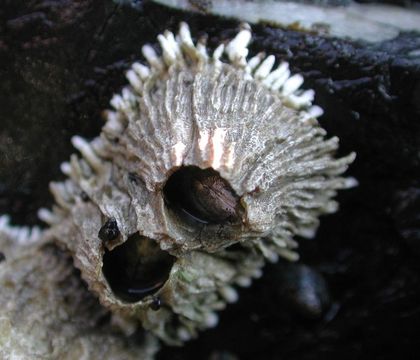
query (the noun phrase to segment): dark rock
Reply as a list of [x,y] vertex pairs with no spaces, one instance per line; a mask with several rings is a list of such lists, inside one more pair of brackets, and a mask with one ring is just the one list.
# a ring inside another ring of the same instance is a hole
[[[165,348],[159,359],[189,359],[206,358],[216,349],[225,349],[243,359],[355,359],[393,359],[420,355],[418,332],[420,324],[420,268],[417,255],[410,246],[413,234],[406,229],[413,229],[417,200],[410,200],[412,195],[394,196],[397,190],[414,194],[411,189],[418,181],[420,170],[420,59],[415,50],[419,49],[420,35],[413,33],[401,34],[397,39],[374,45],[324,38],[315,34],[279,29],[265,25],[255,25],[253,29],[255,36],[252,52],[265,51],[290,62],[292,71],[303,73],[306,87],[316,89],[316,103],[324,107],[325,115],[319,120],[331,136],[338,135],[341,142],[340,155],[356,150],[358,156],[348,173],[358,179],[360,187],[339,194],[340,210],[337,214],[323,218],[316,238],[312,241],[300,241],[300,252],[303,262],[321,271],[327,280],[331,294],[336,303],[334,316],[325,315],[321,321],[309,322],[279,307],[274,287],[277,271],[275,266],[268,266],[263,278],[249,289],[241,290],[240,301],[222,312],[219,326],[200,335],[199,339],[181,348]],[[37,224],[36,212],[39,207],[50,205],[52,201],[48,191],[48,181],[62,179],[58,165],[73,153],[69,138],[76,134],[89,138],[97,134],[102,124],[100,112],[108,107],[109,98],[126,83],[124,72],[133,60],[141,58],[140,49],[142,44],[155,41],[156,35],[167,28],[176,29],[180,20],[187,20],[197,37],[207,32],[210,46],[235,34],[239,25],[236,21],[179,12],[143,1],[138,10],[109,1],[42,1],[4,0],[0,12],[0,213],[11,213],[14,223]]]
[[279,300],[285,302],[291,309],[295,311],[303,317],[309,319],[319,319],[328,309],[331,303],[330,295],[326,281],[320,273],[308,266],[300,264],[290,264],[280,263],[277,267],[277,276],[278,282],[271,285],[276,288],[277,295]]
[[406,189],[396,192],[394,199],[394,203],[391,211],[394,219],[397,232],[410,248],[418,254],[420,254],[420,187],[410,187]]
[[231,353],[227,351],[214,351],[210,356],[208,359],[209,360],[238,360],[238,357]]

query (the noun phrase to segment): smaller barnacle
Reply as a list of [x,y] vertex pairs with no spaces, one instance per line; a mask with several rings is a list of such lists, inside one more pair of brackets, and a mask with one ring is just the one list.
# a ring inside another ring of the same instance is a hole
[[80,278],[80,273],[74,267],[71,255],[51,241],[48,230],[41,232],[37,227],[31,228],[10,226],[7,216],[0,216],[0,248],[7,256],[7,262],[0,264],[0,359],[78,359],[85,358],[90,360],[119,359],[133,360],[137,359],[152,360],[158,349],[158,344],[155,338],[149,334],[137,333],[145,336],[133,336],[129,338],[117,332],[111,324],[108,310],[102,307]]

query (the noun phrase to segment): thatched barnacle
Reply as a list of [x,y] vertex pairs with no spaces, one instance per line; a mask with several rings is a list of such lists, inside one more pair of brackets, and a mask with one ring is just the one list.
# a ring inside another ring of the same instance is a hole
[[157,37],[163,53],[159,56],[150,45],[143,46],[143,53],[148,65],[135,62],[126,74],[130,84],[110,100],[114,110],[106,112],[107,120],[100,136],[89,142],[77,136],[72,140],[82,157],[72,156],[70,162],[61,164],[68,180],[50,185],[57,204],[52,211],[42,209],[39,214],[50,226],[45,235],[66,247],[89,288],[115,316],[139,324],[169,344],[179,344],[197,335],[199,331],[217,324],[216,312],[237,299],[235,285],[248,286],[252,278],[260,276],[266,258],[274,262],[278,255],[296,259],[294,235],[312,236],[317,227],[319,215],[336,211],[337,205],[333,198],[337,190],[354,185],[354,180],[340,177],[354,158],[354,153],[339,159],[332,157],[338,146],[338,138],[325,139],[326,133],[315,120],[323,111],[312,103],[314,91],[301,89],[302,75],[291,75],[287,63],[282,62],[273,70],[276,58],[259,54],[248,59],[248,44],[251,39],[250,28],[246,24],[233,40],[219,46],[210,54],[204,42],[194,43],[187,25],[182,23],[177,36],[168,31]]

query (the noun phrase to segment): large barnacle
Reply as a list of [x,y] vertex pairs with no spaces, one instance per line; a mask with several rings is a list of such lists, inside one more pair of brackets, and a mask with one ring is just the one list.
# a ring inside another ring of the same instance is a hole
[[168,31],[157,37],[163,51],[161,57],[148,44],[142,48],[147,65],[136,62],[127,73],[129,84],[110,101],[114,111],[107,111],[107,121],[100,135],[90,142],[76,136],[72,142],[82,155],[61,166],[68,180],[50,185],[57,204],[52,211],[40,210],[40,217],[51,226],[43,236],[58,243],[70,253],[89,289],[111,313],[125,323],[140,325],[168,344],[177,344],[196,336],[200,330],[217,325],[216,312],[237,299],[235,285],[248,286],[252,278],[260,276],[266,258],[274,262],[279,255],[292,259],[296,259],[294,235],[312,236],[318,225],[318,216],[338,210],[333,198],[338,190],[354,185],[354,180],[340,177],[354,158],[354,153],[339,159],[333,158],[339,142],[336,137],[325,139],[326,133],[315,120],[323,111],[312,103],[314,92],[301,90],[302,76],[290,74],[287,63],[276,64],[274,56],[258,55],[248,58],[248,46],[252,33],[247,25],[227,44],[220,44],[211,54],[202,42],[194,43],[187,25],[182,23],[177,36]]

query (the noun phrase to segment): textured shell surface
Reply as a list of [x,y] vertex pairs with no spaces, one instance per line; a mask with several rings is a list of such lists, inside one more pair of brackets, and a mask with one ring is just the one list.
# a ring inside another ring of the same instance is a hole
[[44,243],[52,242],[69,251],[88,288],[112,314],[123,329],[140,324],[166,343],[179,345],[197,335],[199,330],[217,325],[217,311],[237,300],[236,285],[248,286],[252,279],[260,276],[266,259],[276,261],[279,255],[292,260],[297,260],[295,236],[313,237],[321,215],[337,211],[337,204],[333,199],[337,190],[356,185],[355,179],[340,176],[354,159],[354,153],[339,159],[333,158],[339,144],[336,137],[328,138],[316,119],[323,111],[312,104],[314,91],[300,89],[304,79],[299,75],[291,75],[287,62],[276,63],[274,56],[248,56],[248,45],[251,40],[251,29],[245,24],[234,39],[218,46],[211,54],[204,41],[194,43],[187,24],[181,23],[178,35],[168,31],[158,36],[161,49],[160,55],[148,44],[142,48],[147,65],[135,62],[126,74],[129,85],[111,99],[112,110],[106,112],[106,122],[100,135],[91,141],[75,136],[72,141],[81,154],[62,164],[62,170],[69,178],[63,182],[50,184],[56,203],[52,210],[41,209],[38,216],[51,226],[37,237]]
[[115,326],[111,326],[102,320],[107,318],[107,311],[97,301],[80,280],[69,253],[58,248],[41,237],[39,231],[9,226],[7,217],[3,216],[0,219],[0,243],[6,259],[0,264],[0,285],[2,289],[0,297],[0,359],[7,359],[109,359],[153,359],[158,349],[158,343],[154,337],[147,335],[142,342],[132,337],[124,337],[116,335]]

